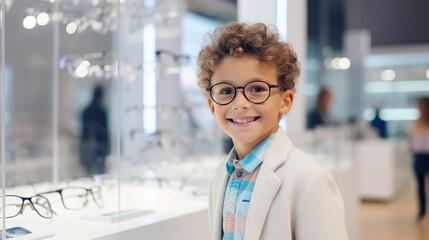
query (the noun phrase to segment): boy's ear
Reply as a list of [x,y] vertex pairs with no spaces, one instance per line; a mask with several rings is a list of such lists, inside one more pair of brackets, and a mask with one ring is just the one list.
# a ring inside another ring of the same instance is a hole
[[212,99],[211,98],[207,98],[207,101],[210,108],[212,114],[214,115],[215,110],[214,107],[214,103]]
[[285,92],[284,93],[281,106],[280,109],[280,114],[283,115],[287,114],[290,110],[292,106],[294,99],[294,93],[292,90],[288,90]]

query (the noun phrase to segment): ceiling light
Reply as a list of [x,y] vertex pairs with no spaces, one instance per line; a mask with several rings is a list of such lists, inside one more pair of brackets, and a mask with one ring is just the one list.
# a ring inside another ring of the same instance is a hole
[[388,70],[383,70],[381,73],[381,79],[385,81],[391,81],[395,79],[396,75],[396,73],[391,69],[386,69]]
[[67,24],[66,28],[66,32],[69,34],[72,34],[76,32],[77,28],[77,27],[76,23],[72,22],[68,24]]
[[23,23],[24,28],[29,29],[31,29],[35,27],[37,22],[35,17],[33,16],[28,16],[24,18]]
[[333,68],[336,69],[340,69],[340,63],[339,65],[340,59],[341,58],[336,57],[338,58],[334,58],[331,63]]
[[38,25],[43,26],[49,23],[50,19],[49,15],[47,13],[43,12],[39,14],[38,13],[37,20],[37,24],[40,24]]
[[344,57],[340,59],[339,62],[339,67],[342,69],[348,69],[350,67],[351,63],[349,59],[345,57]]

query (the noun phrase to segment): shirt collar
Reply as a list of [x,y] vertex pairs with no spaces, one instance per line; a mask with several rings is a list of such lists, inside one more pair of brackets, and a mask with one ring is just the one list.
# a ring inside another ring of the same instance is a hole
[[[273,134],[265,140],[259,144],[243,159],[239,161],[239,163],[243,168],[246,172],[252,173],[262,162],[265,156],[265,154],[271,141],[274,134]],[[234,148],[230,158],[227,162],[226,165],[226,169],[229,175],[233,174],[232,173],[235,169],[234,164],[234,160],[238,159],[237,154],[235,148]]]

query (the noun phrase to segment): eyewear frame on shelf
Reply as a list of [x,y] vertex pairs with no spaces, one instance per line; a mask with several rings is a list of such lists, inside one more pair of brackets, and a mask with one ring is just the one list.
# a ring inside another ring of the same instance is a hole
[[[188,64],[191,58],[189,55],[180,54],[176,54],[175,52],[169,50],[163,49],[158,49],[160,50],[156,50],[155,54],[156,54],[157,59],[161,61],[161,62],[165,62],[166,61],[165,56],[168,58],[169,58],[177,65],[183,65]],[[162,60],[163,59],[165,60]]]
[[[287,90],[281,86],[270,84],[264,81],[258,80],[249,82],[243,86],[235,86],[229,83],[223,82],[214,84],[213,86],[206,88],[206,91],[210,93],[211,99],[216,103],[220,105],[227,105],[232,102],[235,98],[237,94],[238,89],[242,89],[244,97],[250,102],[256,104],[261,104],[267,101],[271,94],[271,88],[277,88],[283,91]],[[260,91],[264,89],[264,92]],[[247,89],[250,87],[252,89]],[[223,96],[219,95],[222,94]]]
[[[87,188],[83,187],[67,187],[59,189],[56,190],[39,193],[39,195],[44,195],[49,194],[56,193],[60,194],[61,200],[64,207],[65,208],[71,210],[77,210],[81,209],[87,205],[88,203],[88,195],[90,194],[92,197],[97,206],[101,208],[103,205],[101,201],[102,197],[101,196],[101,191],[100,187]],[[75,198],[77,197],[79,198],[83,198],[83,202],[80,201],[75,199],[73,205],[71,201],[67,199],[72,197]],[[100,195],[100,197],[98,201],[94,193],[95,189]],[[70,195],[68,194],[73,193]]]
[[[52,209],[51,205],[48,199],[41,195],[38,194],[31,197],[23,197],[16,195],[5,195],[4,197],[0,197],[0,200],[5,197],[6,209],[5,218],[12,218],[17,216],[23,213],[25,207],[30,206],[31,209],[36,211],[38,214],[40,216],[47,219],[51,219],[55,213]],[[9,207],[14,206],[20,209],[17,211]],[[2,217],[2,209],[0,212],[0,220]],[[20,199],[21,203],[17,200]],[[26,203],[27,200],[30,203]]]

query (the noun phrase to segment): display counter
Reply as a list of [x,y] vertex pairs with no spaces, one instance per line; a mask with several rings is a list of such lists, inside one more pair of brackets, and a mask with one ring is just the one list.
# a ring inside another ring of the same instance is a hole
[[[145,239],[208,239],[208,205],[206,197],[193,196],[182,191],[170,189],[161,189],[155,184],[150,184],[146,186],[122,186],[121,199],[121,221],[117,214],[118,208],[98,208],[90,198],[88,202],[88,206],[80,210],[67,210],[61,205],[61,201],[53,201],[52,206],[55,214],[51,220],[42,218],[29,208],[25,208],[23,214],[7,220],[7,227],[20,226],[27,228],[36,235],[54,236],[48,239],[74,240],[79,239],[135,239],[137,235]],[[119,201],[112,193],[111,197],[105,196],[108,201],[107,205],[112,206]],[[20,189],[10,189],[16,193],[25,189],[21,186]],[[24,239],[39,239],[38,237],[33,238],[29,235]],[[39,186],[32,186],[39,189]]]
[[[204,175],[195,173],[193,178],[184,179],[176,175],[167,182],[166,177],[170,167],[174,168],[184,176],[195,170],[196,164],[187,160],[181,165],[170,165],[145,171],[145,178],[133,178],[121,179],[119,189],[117,178],[101,176],[91,179],[80,179],[70,182],[60,184],[56,186],[88,186],[92,184],[98,184],[101,188],[104,201],[103,208],[98,208],[93,199],[89,198],[86,206],[79,210],[69,210],[64,208],[59,196],[48,196],[55,214],[52,219],[44,219],[29,208],[25,208],[23,213],[6,221],[7,227],[18,226],[30,226],[36,235],[39,229],[47,236],[55,235],[51,239],[71,240],[80,239],[135,239],[137,235],[143,239],[209,239],[208,205],[207,191],[201,191],[202,187],[197,185],[199,177]],[[346,225],[350,236],[358,236],[357,198],[355,191],[352,162],[343,160],[340,164],[329,164],[328,169],[336,180],[345,201],[346,217]],[[23,186],[7,189],[7,194],[27,195],[52,189],[52,183],[42,183],[30,186]],[[208,158],[209,160],[199,160],[201,169],[207,173],[218,164],[219,158]],[[121,216],[116,215],[121,205]],[[165,176],[158,179],[157,173]],[[138,172],[137,167],[133,170]]]
[[356,157],[358,169],[359,189],[359,194],[362,199],[379,200],[391,200],[408,182],[407,174],[410,172],[411,160],[408,150],[408,146],[406,141],[392,140],[372,139],[357,142],[356,147]]

